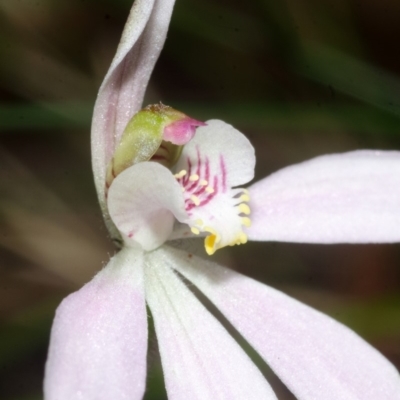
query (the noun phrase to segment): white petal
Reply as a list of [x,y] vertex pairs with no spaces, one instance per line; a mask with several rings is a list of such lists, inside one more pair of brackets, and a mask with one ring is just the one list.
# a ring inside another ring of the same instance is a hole
[[250,187],[252,218],[252,226],[247,232],[250,240],[271,240],[318,243],[342,243],[395,242],[400,241],[400,152],[368,151],[357,151],[348,153],[322,156],[300,164],[288,167],[275,173]]
[[90,282],[81,289],[67,297],[59,307],[53,324],[45,377],[44,390],[46,400],[140,400],[144,394],[145,386],[147,342],[147,318],[144,299],[144,291],[142,271],[143,256],[131,250],[123,250],[111,259],[110,263]]
[[181,188],[172,174],[168,169],[155,162],[143,162],[130,167],[117,176],[110,187],[108,194],[108,205],[110,214],[115,224],[123,235],[126,242],[137,242],[146,250],[153,250],[162,244],[171,234],[175,217],[181,220],[186,219],[186,213]]
[[141,107],[145,91],[152,71],[165,41],[173,7],[175,0],[135,0],[127,22],[125,26],[117,52],[99,91],[94,111],[92,123],[92,161],[96,187],[103,213],[107,221],[107,209],[105,203],[105,183],[106,167],[108,163],[128,121]]
[[168,396],[169,400],[213,400],[276,399],[275,395],[267,382],[260,372],[234,340],[216,319],[205,308],[195,297],[171,269],[171,261],[169,257],[169,251],[161,248],[147,256],[145,274],[146,297],[153,315],[162,361]]
[[175,263],[176,269],[199,288],[210,299],[263,358],[299,400],[313,399],[334,400],[400,400],[400,376],[393,366],[378,352],[352,331],[329,317],[291,298],[280,292],[235,272],[193,256],[189,260],[186,253],[172,248],[169,252],[170,263]]

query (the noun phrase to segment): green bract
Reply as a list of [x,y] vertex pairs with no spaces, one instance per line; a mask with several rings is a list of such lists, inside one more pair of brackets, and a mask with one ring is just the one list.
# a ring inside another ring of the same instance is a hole
[[106,185],[109,187],[114,178],[123,171],[129,167],[140,162],[148,161],[153,158],[168,167],[172,167],[178,159],[182,149],[182,147],[163,140],[164,129],[171,123],[188,118],[185,114],[160,103],[161,104],[150,105],[136,113],[128,123],[124,131],[120,141],[115,150],[114,155],[107,167]]

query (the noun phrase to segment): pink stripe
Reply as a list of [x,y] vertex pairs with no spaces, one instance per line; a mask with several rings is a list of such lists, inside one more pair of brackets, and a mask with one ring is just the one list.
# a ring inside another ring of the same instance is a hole
[[210,175],[210,165],[208,157],[206,157],[205,174],[205,180],[209,181]]
[[198,196],[204,193],[206,188],[206,186],[201,186],[200,189],[193,193],[194,195]]
[[215,176],[214,178],[214,182],[213,189],[214,187],[214,192],[208,195],[208,197],[199,204],[200,207],[209,203],[215,196],[218,192],[218,177]]
[[222,188],[223,192],[226,192],[226,169],[224,160],[222,155],[220,155],[220,165],[222,176]]
[[197,156],[198,165],[197,166],[197,175],[201,176],[201,163],[202,165],[201,160],[200,151],[198,146],[196,146]]
[[187,169],[187,173],[183,178],[182,182],[184,186],[186,186],[189,180],[190,174],[191,176],[191,171],[192,165],[189,157],[187,157],[187,165],[188,165]]

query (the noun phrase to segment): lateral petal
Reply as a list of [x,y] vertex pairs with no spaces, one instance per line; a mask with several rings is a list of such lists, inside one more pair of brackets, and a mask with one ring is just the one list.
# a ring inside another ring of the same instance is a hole
[[48,358],[46,365],[44,388],[45,400],[124,400],[128,399],[141,400],[145,389],[147,340],[147,317],[144,298],[143,273],[143,253],[132,249],[124,249],[112,258],[108,265],[80,290],[67,297],[58,308],[52,329]]
[[400,152],[390,151],[356,151],[347,153],[321,156],[305,162],[285,168],[254,184],[249,188],[251,200],[250,205],[252,212],[252,226],[246,231],[250,240],[265,240],[316,243],[376,243],[400,241]]
[[267,382],[258,369],[220,323],[215,319],[195,297],[171,269],[173,265],[169,257],[169,251],[161,248],[147,255],[145,274],[146,297],[154,318],[161,356],[168,395],[169,400],[211,400],[276,399],[275,395]]
[[313,399],[336,400],[400,400],[400,376],[394,367],[377,351],[351,330],[329,317],[272,288],[211,262],[207,262],[195,256],[188,259],[187,254],[175,249],[169,249],[169,258],[179,272],[193,283],[214,303],[232,324],[255,349],[299,400]]
[[113,182],[108,193],[108,205],[110,214],[115,224],[123,235],[126,243],[133,242],[139,243],[144,249],[149,251],[155,249],[167,240],[172,233],[175,217],[182,221],[187,218],[181,188],[172,174],[166,167],[154,162],[143,162],[130,167],[118,175]]

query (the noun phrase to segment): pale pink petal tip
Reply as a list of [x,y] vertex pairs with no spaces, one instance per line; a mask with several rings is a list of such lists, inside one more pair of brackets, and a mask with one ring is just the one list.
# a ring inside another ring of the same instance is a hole
[[[188,259],[187,254],[176,249],[167,248],[169,260],[176,270],[196,286],[210,299],[238,331],[267,363],[298,400],[400,400],[400,375],[393,365],[377,351],[352,331],[329,317],[272,288],[211,262],[207,262],[195,256]],[[261,397],[248,397],[252,399]]]
[[[108,400],[141,399],[145,390],[147,339],[147,318],[144,298],[141,259],[133,254],[131,250],[123,250],[110,261],[109,265],[90,282],[78,291],[67,297],[58,308],[53,324],[45,374],[44,391],[44,400]],[[134,273],[128,273],[129,268]]]
[[197,127],[202,126],[206,126],[207,124],[203,122],[194,119],[187,117],[171,123],[164,128],[163,140],[171,142],[176,145],[183,145],[187,143],[192,139],[195,134]]

